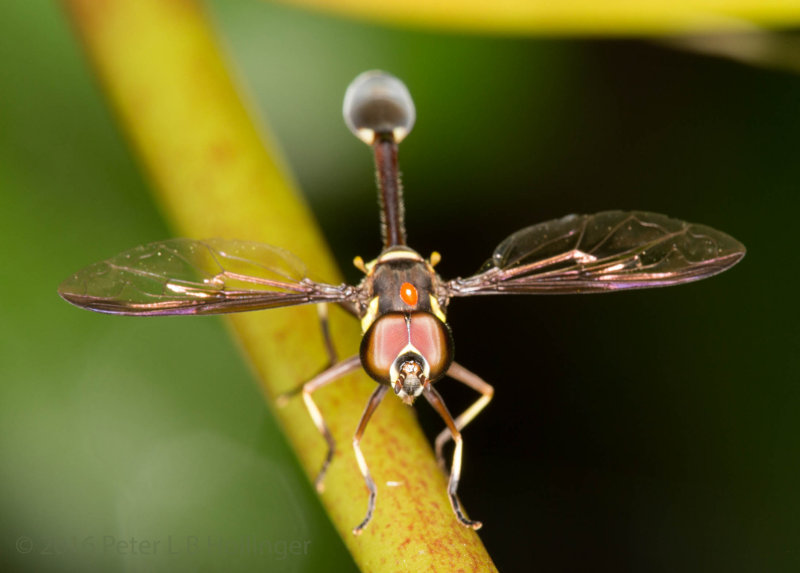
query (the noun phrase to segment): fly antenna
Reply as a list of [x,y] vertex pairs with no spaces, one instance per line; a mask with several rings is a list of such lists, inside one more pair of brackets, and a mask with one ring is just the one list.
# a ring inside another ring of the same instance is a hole
[[397,160],[398,144],[410,133],[415,121],[415,108],[408,89],[401,80],[383,71],[373,70],[361,74],[353,80],[346,90],[343,107],[344,120],[351,132],[373,148],[381,211],[381,225],[384,248],[406,244],[406,232],[404,222],[404,207]]

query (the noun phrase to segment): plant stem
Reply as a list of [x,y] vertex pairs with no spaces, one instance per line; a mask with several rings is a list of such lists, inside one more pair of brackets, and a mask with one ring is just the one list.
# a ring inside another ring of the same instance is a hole
[[[237,92],[203,12],[193,0],[64,0],[123,128],[152,183],[154,193],[165,214],[179,234],[194,238],[217,237],[259,241],[287,248],[303,260],[323,281],[339,282],[339,275],[311,215],[288,178],[274,147],[254,125]],[[315,397],[339,446],[325,483],[322,500],[333,522],[361,569],[367,571],[486,571],[495,569],[476,533],[457,524],[446,495],[446,480],[437,467],[430,447],[410,411],[397,400],[385,400],[366,433],[362,448],[378,485],[377,510],[369,527],[357,538],[351,532],[366,510],[367,494],[350,446],[353,431],[375,383],[360,372],[320,391]],[[232,315],[229,320],[261,383],[268,402],[308,378],[326,362],[315,311],[309,307]],[[273,409],[312,482],[325,455],[325,444],[299,399],[282,409]],[[341,356],[356,353],[359,341],[358,324],[334,308],[331,325]],[[387,481],[400,482],[399,488],[386,486]]]

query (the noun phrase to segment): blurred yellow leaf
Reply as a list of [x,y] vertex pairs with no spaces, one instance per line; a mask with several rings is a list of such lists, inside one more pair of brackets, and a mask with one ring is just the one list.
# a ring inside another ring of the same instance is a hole
[[495,0],[490,2],[480,0],[438,1],[420,0],[282,0],[287,4],[306,7],[356,18],[397,25],[501,34],[516,34],[659,35],[718,30],[747,30],[755,26],[785,28],[800,23],[800,2],[793,0],[561,0]]

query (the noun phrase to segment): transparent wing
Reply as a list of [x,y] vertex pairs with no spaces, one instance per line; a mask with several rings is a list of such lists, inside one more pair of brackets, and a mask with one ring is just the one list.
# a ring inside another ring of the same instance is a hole
[[701,279],[722,272],[737,263],[745,254],[745,247],[730,236],[706,226],[688,223],[657,214],[641,212],[606,211],[593,215],[573,215],[525,228],[509,236],[496,249],[493,255],[473,277],[449,281],[445,287],[449,296],[463,296],[480,294],[527,293],[580,293],[667,286]]
[[294,255],[277,247],[251,242],[215,239],[205,240],[174,239],[140,246],[80,270],[60,285],[59,294],[70,303],[98,312],[129,315],[213,314],[263,309],[308,303],[348,301],[354,296],[355,288],[346,285],[334,286],[309,280],[304,266]]

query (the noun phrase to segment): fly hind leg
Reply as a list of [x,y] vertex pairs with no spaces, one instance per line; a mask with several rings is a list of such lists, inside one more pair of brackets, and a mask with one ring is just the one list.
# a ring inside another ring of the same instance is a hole
[[328,368],[337,362],[337,354],[333,342],[330,331],[328,308],[327,304],[323,303],[316,306],[324,343],[329,362],[328,361]]
[[[327,364],[322,369],[319,373],[320,375],[338,363],[338,356],[334,345],[330,331],[328,304],[324,303],[315,304],[318,316],[322,337],[328,360]],[[280,394],[277,398],[277,406],[284,407],[290,399],[302,392],[306,383],[302,383],[296,387],[284,393]],[[349,312],[355,313],[349,306],[342,305],[342,307]]]

